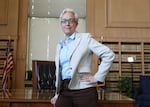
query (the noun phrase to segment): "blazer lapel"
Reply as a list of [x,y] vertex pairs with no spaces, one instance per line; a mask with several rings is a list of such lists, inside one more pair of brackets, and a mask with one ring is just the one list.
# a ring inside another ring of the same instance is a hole
[[59,66],[59,59],[60,51],[62,47],[62,46],[60,42],[57,46],[56,54],[55,58],[56,64],[56,66]]
[[77,48],[80,42],[81,37],[80,39],[80,37],[76,35],[76,39],[75,40],[72,48],[69,55],[69,59],[71,59],[72,55]]

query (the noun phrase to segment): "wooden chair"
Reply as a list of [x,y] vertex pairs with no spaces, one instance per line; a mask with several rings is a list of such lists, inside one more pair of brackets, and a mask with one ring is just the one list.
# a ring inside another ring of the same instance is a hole
[[55,88],[55,62],[53,61],[47,61],[37,60],[33,60],[32,63],[32,67],[33,83],[33,90],[39,90],[37,91],[46,90],[54,90]]

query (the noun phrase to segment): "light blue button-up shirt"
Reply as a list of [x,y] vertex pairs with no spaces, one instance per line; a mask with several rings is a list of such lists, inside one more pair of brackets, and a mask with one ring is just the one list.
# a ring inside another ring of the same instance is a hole
[[72,48],[74,40],[75,40],[75,33],[74,33],[70,36],[65,38],[62,43],[62,47],[60,53],[60,64],[62,68],[62,77],[63,81],[65,79],[70,79],[71,77],[71,68],[69,64],[70,59],[69,58],[69,54]]

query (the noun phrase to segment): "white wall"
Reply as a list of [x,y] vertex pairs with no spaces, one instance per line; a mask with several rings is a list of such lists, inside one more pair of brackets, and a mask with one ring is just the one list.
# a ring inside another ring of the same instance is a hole
[[[29,18],[29,31],[28,36],[29,34],[28,43],[28,48],[27,69],[32,69],[32,60],[51,60],[53,61],[55,57],[56,45],[61,38],[63,38],[64,35],[62,31],[61,30],[59,23],[59,18],[38,18],[32,17],[34,18]],[[78,24],[77,31],[80,32],[85,32],[85,19],[80,19],[79,22],[79,26]]]

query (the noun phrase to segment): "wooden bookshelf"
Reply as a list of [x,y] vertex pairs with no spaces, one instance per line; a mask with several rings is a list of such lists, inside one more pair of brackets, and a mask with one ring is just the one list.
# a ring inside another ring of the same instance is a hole
[[[6,59],[6,50],[8,41],[11,41],[10,48],[10,49],[12,52],[12,53],[14,57],[15,49],[15,45],[16,47],[15,43],[16,43],[15,39],[1,38],[0,41],[0,88],[2,85],[3,71],[4,66],[4,62]],[[14,71],[13,73],[9,73],[7,74],[8,76],[8,88],[12,88],[12,80],[13,82],[12,78]]]
[[150,43],[146,42],[146,44],[145,42],[143,46],[144,46],[143,50],[144,48],[144,68],[145,74],[149,74],[150,76]]
[[147,41],[146,43],[144,42],[125,42],[119,41],[121,42],[111,41],[103,41],[102,43],[109,47],[109,48],[113,50],[116,55],[116,57],[111,68],[109,73],[107,77],[106,78],[106,85],[108,90],[115,91],[115,92],[120,90],[117,89],[117,83],[119,79],[119,77],[124,76],[130,77],[132,76],[131,71],[131,63],[128,62],[128,57],[134,57],[135,61],[133,63],[133,82],[135,87],[137,87],[139,82],[139,76],[142,75],[149,75],[150,73],[150,42],[148,43]]

